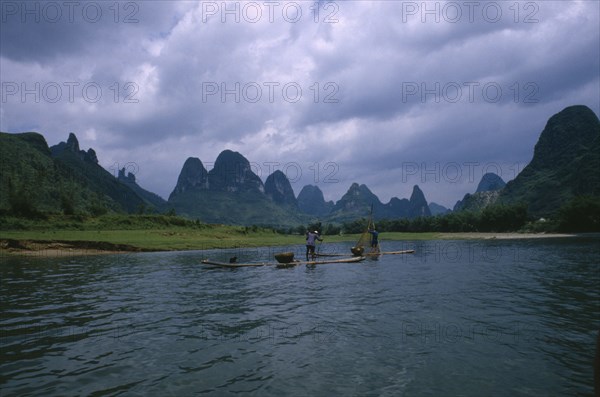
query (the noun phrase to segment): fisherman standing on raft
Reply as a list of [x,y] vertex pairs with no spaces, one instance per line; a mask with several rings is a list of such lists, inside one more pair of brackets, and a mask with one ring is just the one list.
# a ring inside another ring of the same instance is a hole
[[377,252],[379,251],[378,240],[378,235],[379,233],[373,228],[372,228],[367,231],[371,234],[371,252]]
[[309,252],[311,255],[311,257],[314,261],[315,255],[315,244],[316,240],[323,241],[319,236],[317,231],[312,232],[308,231],[307,230],[306,239],[306,261],[309,261]]

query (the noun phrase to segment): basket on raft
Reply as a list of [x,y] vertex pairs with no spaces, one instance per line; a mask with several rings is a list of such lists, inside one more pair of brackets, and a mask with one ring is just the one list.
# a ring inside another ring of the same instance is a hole
[[364,252],[364,247],[360,246],[358,247],[353,247],[352,246],[351,251],[354,256],[362,256]]
[[285,252],[283,253],[279,253],[274,255],[275,259],[280,263],[291,263],[294,259],[294,253],[292,252]]

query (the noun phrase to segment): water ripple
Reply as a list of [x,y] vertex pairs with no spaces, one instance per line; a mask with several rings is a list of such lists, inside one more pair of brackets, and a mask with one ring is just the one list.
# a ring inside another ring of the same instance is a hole
[[[416,249],[416,255],[387,256],[357,264],[288,268],[207,269],[198,263],[207,256],[223,260],[234,254],[247,260],[270,260],[270,249],[234,250],[72,258],[2,259],[0,292],[0,390],[3,395],[185,395],[194,394],[416,396],[422,395],[473,396],[506,394],[520,396],[591,394],[590,365],[595,337],[600,327],[600,250],[596,240],[571,240],[471,242],[386,242],[387,250]],[[348,244],[330,245],[331,249],[346,253]],[[284,248],[301,253],[302,245]]]

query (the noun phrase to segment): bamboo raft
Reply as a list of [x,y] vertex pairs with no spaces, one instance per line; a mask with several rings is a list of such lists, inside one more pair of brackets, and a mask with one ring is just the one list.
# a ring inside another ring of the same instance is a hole
[[400,251],[390,251],[378,252],[362,254],[365,256],[369,256],[388,255],[409,254],[415,253],[415,250],[404,250]]
[[366,258],[362,256],[360,257],[355,257],[339,259],[307,261],[294,261],[287,263],[265,262],[234,263],[229,263],[205,259],[201,261],[202,264],[220,267],[233,268],[248,267],[274,266],[281,268],[292,267],[302,265],[319,265],[323,264],[346,263],[354,263],[362,261]]
[[321,260],[307,261],[295,261],[287,264],[279,263],[278,262],[277,267],[280,268],[289,267],[299,265],[311,265],[309,266],[316,265],[326,264],[345,263],[354,263],[363,261],[367,257],[361,256],[359,257],[354,257],[342,259]]
[[202,264],[215,266],[222,267],[234,268],[243,267],[252,267],[269,266],[277,264],[275,263],[264,262],[248,263],[231,263],[216,261],[208,259],[205,259],[201,261]]
[[[362,256],[371,256],[388,255],[409,254],[415,253],[415,250],[403,250],[401,251],[389,251],[379,252],[367,253],[363,253]],[[316,256],[321,257],[343,257],[352,256],[352,254],[329,254],[323,253],[325,254],[316,254]]]

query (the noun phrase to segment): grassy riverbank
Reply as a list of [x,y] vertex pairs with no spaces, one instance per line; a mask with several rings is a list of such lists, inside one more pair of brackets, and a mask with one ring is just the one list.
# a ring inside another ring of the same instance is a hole
[[[304,235],[284,234],[268,228],[205,224],[180,218],[160,215],[110,215],[95,218],[65,217],[48,218],[35,221],[12,218],[0,220],[0,253],[15,254],[34,254],[43,255],[45,251],[50,255],[57,255],[62,252],[73,254],[85,254],[123,252],[191,250],[222,248],[276,246],[304,244]],[[410,233],[390,232],[381,234],[382,245],[385,241],[455,239],[489,239],[555,237],[569,236],[562,235],[507,233]],[[324,235],[324,244],[338,242],[352,242],[358,239],[357,234],[343,234],[341,235]]]
[[[247,230],[243,227],[215,225],[202,229],[198,229],[182,227],[165,229],[111,230],[86,230],[78,231],[68,230],[46,231],[9,231],[0,233],[0,239],[27,242],[44,242],[48,244],[55,242],[63,243],[68,242],[100,242],[123,246],[129,246],[132,250],[149,251],[193,250],[220,248],[272,246],[304,244],[304,236],[298,235],[287,235],[276,233],[268,229]],[[390,233],[385,239],[392,240],[411,240],[436,239],[436,233]],[[325,245],[329,242],[356,241],[358,235],[337,235],[335,236],[323,236]]]

